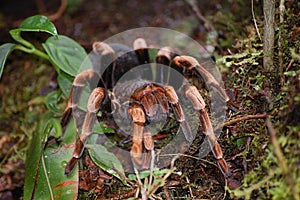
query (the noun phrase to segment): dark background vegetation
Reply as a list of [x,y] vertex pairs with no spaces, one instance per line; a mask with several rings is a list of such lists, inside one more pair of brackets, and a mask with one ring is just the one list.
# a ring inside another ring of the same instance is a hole
[[[226,181],[215,165],[211,164],[215,160],[211,154],[202,161],[191,158],[178,159],[177,167],[184,173],[182,177],[170,177],[165,186],[157,195],[163,198],[182,197],[213,199],[299,199],[300,177],[299,169],[300,165],[300,122],[300,58],[299,51],[300,27],[299,2],[291,0],[284,3],[286,9],[280,13],[280,1],[275,1],[275,34],[270,56],[263,53],[263,45],[267,38],[262,37],[266,34],[264,16],[263,1],[238,0],[224,1],[217,0],[201,1],[191,4],[192,1],[176,0],[135,1],[107,0],[98,1],[70,0],[66,9],[61,13],[57,13],[61,1],[37,1],[0,0],[0,44],[12,41],[8,31],[16,27],[27,17],[38,14],[51,16],[59,34],[66,35],[72,38],[80,44],[89,52],[93,41],[102,40],[127,29],[148,26],[156,26],[174,29],[187,34],[201,43],[215,47],[214,58],[222,74],[225,87],[235,104],[239,106],[239,112],[228,112],[228,120],[219,139],[226,159],[232,170],[232,178]],[[43,60],[34,56],[15,51],[8,60],[0,82],[0,199],[20,199],[24,182],[26,150],[34,132],[39,130],[42,122],[41,115],[47,112],[44,103],[44,96],[57,88],[54,68]],[[128,199],[131,193],[124,190],[118,180],[110,180],[91,192],[83,195],[101,199],[115,196],[120,193],[128,193]],[[43,42],[48,36],[36,33],[23,35],[36,43]],[[214,29],[219,34],[213,41],[208,39]],[[264,56],[271,57],[271,66],[265,66]]]

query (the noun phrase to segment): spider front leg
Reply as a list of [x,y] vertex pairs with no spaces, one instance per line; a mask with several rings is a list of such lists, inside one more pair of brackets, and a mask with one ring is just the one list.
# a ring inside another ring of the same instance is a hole
[[105,96],[105,90],[102,88],[95,88],[92,92],[88,100],[87,108],[87,112],[83,123],[82,130],[80,136],[77,140],[75,146],[74,152],[72,157],[68,163],[65,169],[65,174],[67,175],[71,173],[75,166],[78,160],[81,156],[83,152],[85,144],[89,135],[93,132],[92,131],[94,125],[97,120],[97,114],[100,108],[101,103]]
[[98,74],[93,70],[85,70],[78,74],[75,78],[73,82],[72,87],[68,101],[68,103],[67,107],[64,111],[63,115],[61,119],[61,124],[64,132],[65,129],[71,118],[72,114],[72,113],[78,106],[78,104],[80,100],[82,91],[86,84],[87,83],[89,83],[90,87],[93,87],[100,78]]
[[185,94],[186,96],[191,102],[194,107],[194,109],[199,111],[200,113],[200,119],[204,134],[208,137],[209,144],[215,158],[217,159],[218,165],[224,175],[227,177],[230,175],[230,171],[228,166],[223,156],[223,153],[219,143],[218,142],[216,137],[212,126],[211,121],[205,108],[205,103],[202,97],[199,92],[195,86],[186,86],[185,90]]
[[[88,84],[91,88],[95,88],[100,80],[104,87],[105,85],[104,81],[95,70],[91,69],[90,70],[86,70],[79,73],[75,78],[73,82],[72,87],[68,101],[68,105],[63,114],[61,121],[61,124],[64,131],[66,127],[70,120],[72,115],[72,111],[76,109],[78,107],[79,99],[80,101],[82,91],[84,87]],[[104,68],[110,64],[114,59],[115,57],[115,53],[113,49],[107,44],[103,42],[94,42],[93,47],[93,53],[98,56],[97,57],[101,58],[100,61],[99,66],[95,67],[100,69],[97,69],[100,74],[104,71],[100,68]],[[107,76],[109,75],[108,73]],[[108,78],[110,77],[105,77]]]
[[132,147],[130,152],[132,160],[133,160],[134,167],[137,168],[145,169],[149,168],[149,164],[151,159],[149,159],[149,152],[142,152],[145,146],[146,151],[153,151],[154,149],[154,144],[150,130],[146,127],[145,128],[146,118],[144,111],[141,106],[137,105],[134,105],[129,108],[128,113],[131,115],[133,123],[132,140]]

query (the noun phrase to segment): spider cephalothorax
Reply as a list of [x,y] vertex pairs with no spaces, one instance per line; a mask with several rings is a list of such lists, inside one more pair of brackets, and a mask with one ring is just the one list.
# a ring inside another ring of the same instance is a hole
[[[129,51],[130,47],[115,44],[111,45],[101,42],[95,42],[93,46],[93,55],[99,56],[98,65],[98,69],[84,70],[75,77],[72,88],[67,107],[61,121],[63,127],[66,126],[71,116],[72,110],[77,108],[81,92],[87,82],[91,87],[92,91],[87,104],[87,109],[80,136],[76,143],[73,155],[66,168],[65,173],[69,174],[82,154],[87,138],[92,132],[93,126],[97,120],[97,113],[100,111],[109,119],[113,120],[113,115],[119,115],[122,121],[127,121],[131,126],[132,147],[130,153],[134,168],[143,169],[149,168],[149,164],[151,159],[151,152],[153,152],[155,147],[154,142],[149,124],[161,121],[172,114],[178,123],[187,143],[191,143],[195,137],[187,121],[181,105],[178,100],[177,91],[181,91],[187,100],[188,99],[194,110],[199,112],[200,124],[204,133],[208,137],[209,145],[224,175],[229,175],[229,169],[225,160],[224,160],[221,148],[214,133],[210,119],[205,107],[205,103],[197,88],[181,77],[169,81],[163,72],[170,68],[174,69],[173,75],[177,73],[187,76],[192,76],[203,77],[207,84],[214,87],[225,101],[230,100],[224,90],[210,73],[203,67],[198,62],[195,58],[188,56],[180,56],[172,52],[170,48],[166,47],[157,51],[156,62],[165,67],[156,67],[157,74],[154,81],[151,73],[150,60],[148,52],[148,48],[144,39],[139,38],[134,41],[133,49]],[[141,66],[140,70],[134,73],[125,81],[119,81],[123,74],[138,66]],[[122,52],[124,49],[126,53]]]

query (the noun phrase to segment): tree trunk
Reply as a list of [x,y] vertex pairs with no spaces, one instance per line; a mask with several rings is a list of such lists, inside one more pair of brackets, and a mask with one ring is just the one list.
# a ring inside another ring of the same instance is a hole
[[272,0],[264,0],[263,2],[264,22],[264,35],[263,50],[264,52],[263,65],[266,70],[270,72],[274,72],[275,69],[273,61],[274,47],[274,42],[275,22],[275,2]]

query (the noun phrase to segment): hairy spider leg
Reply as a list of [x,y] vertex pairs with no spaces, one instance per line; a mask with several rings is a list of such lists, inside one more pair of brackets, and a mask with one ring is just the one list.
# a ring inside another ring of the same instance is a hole
[[92,132],[93,127],[97,120],[97,114],[100,108],[102,100],[104,99],[105,95],[105,90],[102,88],[95,88],[92,92],[88,100],[87,108],[87,112],[84,120],[81,133],[79,139],[77,139],[72,157],[68,163],[65,169],[65,174],[67,175],[71,173],[75,166],[78,160],[81,156],[83,152],[84,148],[86,142],[88,137]]
[[93,70],[85,70],[78,74],[75,78],[73,82],[70,94],[68,101],[68,104],[64,112],[60,122],[62,126],[63,130],[63,132],[65,131],[66,127],[70,120],[72,116],[72,112],[76,109],[77,109],[81,96],[83,88],[85,87],[87,83],[89,84],[91,88],[94,88],[99,80],[99,75]]
[[[93,68],[89,70],[85,70],[79,73],[75,78],[73,82],[70,94],[68,101],[68,105],[64,112],[61,120],[61,124],[64,131],[72,116],[72,112],[77,109],[81,96],[83,88],[88,84],[91,89],[93,89],[88,101],[87,107],[87,111],[82,127],[82,131],[75,145],[73,156],[67,165],[65,170],[65,174],[69,175],[74,168],[78,159],[81,155],[83,151],[86,139],[91,133],[91,131],[97,119],[97,112],[99,111],[101,102],[102,102],[105,96],[105,88],[95,88],[101,81],[105,86],[103,79],[99,75]],[[97,55],[101,56],[101,65],[104,66],[108,65],[114,57],[114,52],[110,46],[104,43],[100,42],[95,42],[93,45],[93,52]],[[76,116],[74,116],[76,121],[77,121]]]
[[148,46],[146,42],[143,38],[138,38],[134,41],[133,45],[133,49],[135,50],[137,56],[140,63],[141,64],[145,64],[150,63],[150,60],[148,50]]
[[[142,109],[141,105],[133,104],[128,110],[129,115],[131,115],[133,123],[132,140],[132,147],[130,153],[134,167],[137,169],[148,169],[149,167],[150,162],[151,158],[149,152],[154,150],[154,142],[150,131],[146,126],[145,128],[146,118],[143,108]],[[142,147],[146,147],[146,151],[142,151],[145,149]]]
[[[71,91],[69,96],[67,108],[65,110],[61,119],[61,124],[64,132],[66,127],[70,120],[72,115],[72,111],[76,109],[80,100],[83,88],[88,84],[91,89],[95,88],[101,81],[102,85],[101,86],[106,88],[107,89],[105,86],[104,80],[99,76],[99,72],[96,72],[100,70],[101,69],[88,69],[90,70],[85,70],[79,73],[75,78],[72,85]],[[112,48],[108,45],[102,42],[95,42],[93,45],[93,53],[97,55],[101,56],[101,60],[100,65],[102,66],[106,66],[110,64],[114,58],[114,52]]]
[[[205,82],[210,86],[216,88],[220,95],[224,98],[225,102],[230,104],[230,100],[225,90],[220,86],[219,82],[215,79],[213,75],[206,70],[195,58],[188,56],[179,56],[173,53],[171,48],[165,47],[158,51],[156,59],[157,63],[169,66],[169,65],[181,68],[179,71],[184,74],[186,70],[190,71],[194,70],[203,77]],[[207,112],[205,108],[205,103],[202,97],[199,92],[195,86],[186,86],[185,96],[191,101],[195,109],[200,112],[200,121],[204,131],[204,135],[208,136],[210,146],[212,150],[214,155],[218,162],[218,165],[222,172],[226,176],[230,175],[229,168],[223,156],[222,150],[218,142],[213,130],[210,119]],[[178,122],[179,122],[187,141],[192,142],[194,138],[189,126],[185,120],[184,114],[180,105],[178,102],[178,98],[176,93],[173,87],[167,86],[166,85],[165,90],[170,102],[172,106],[173,111]],[[156,76],[156,81],[163,83],[168,82],[169,77],[163,77],[164,73],[170,75],[170,72],[161,71],[160,76]],[[167,68],[162,68],[163,71]]]
[[203,78],[207,85],[212,86],[217,89],[217,90],[224,99],[226,103],[230,101],[230,99],[225,90],[221,87],[219,82],[215,79],[213,75],[210,73],[201,65],[199,63],[194,57],[188,56],[176,56],[173,60],[172,62],[177,66],[182,68],[185,70],[190,70],[188,71],[196,70],[198,74],[200,74]]
[[156,63],[161,64],[169,67],[166,67],[160,68],[160,72],[158,75],[158,69],[157,72],[155,81],[161,83],[165,84],[169,83],[170,79],[170,72],[171,74],[170,67],[170,62],[176,55],[170,47],[162,47],[158,52],[156,58]]
[[[214,155],[218,162],[218,165],[220,169],[225,176],[229,176],[230,174],[229,168],[223,156],[222,150],[220,146],[214,133],[210,119],[207,112],[205,108],[205,103],[197,88],[194,86],[187,85],[183,83],[185,86],[185,95],[191,102],[194,107],[194,109],[200,112],[200,120],[204,133],[208,138],[210,147],[212,150]],[[195,58],[188,56],[178,56],[174,54],[171,57],[171,51],[167,49],[158,53],[159,57],[158,62],[166,64],[169,63],[172,67],[176,67],[183,68],[179,71],[184,74],[186,69],[190,71],[195,70],[203,77],[208,85],[215,87],[222,96],[227,103],[230,101],[230,100],[226,92],[220,85],[212,75],[201,65],[199,63]],[[176,94],[174,90],[170,94]],[[174,59],[171,61],[169,60]]]
[[194,136],[189,125],[188,124],[185,119],[185,116],[181,106],[178,101],[178,97],[173,87],[171,86],[165,86],[165,88],[166,94],[170,103],[172,107],[172,109],[175,115],[176,120],[180,123],[180,126],[182,130],[187,141],[191,144],[194,139]]
[[[93,46],[94,53],[104,56],[101,62],[104,66],[110,65],[112,67],[107,74],[104,73],[105,82],[94,70],[87,70],[81,73],[75,78],[66,110],[61,121],[62,126],[65,127],[69,120],[73,109],[77,107],[82,89],[88,81],[89,84],[94,81],[94,77],[96,77],[107,91],[108,90],[106,81],[112,81],[109,85],[113,86],[115,81],[113,80],[116,66],[114,61],[115,57],[115,52],[110,46],[104,43],[96,42]],[[143,154],[143,151],[153,151],[154,147],[154,143],[149,129],[145,127],[146,119],[144,108],[140,105],[147,104],[141,102],[141,104],[135,105],[128,110],[132,117],[133,123],[133,145],[131,151],[131,156],[136,164],[142,165],[142,167],[148,167],[145,161],[149,161],[148,156],[150,154]],[[85,118],[82,131],[79,140],[77,140],[73,156],[66,168],[65,173],[68,174],[72,171],[78,159],[82,154],[87,137],[90,135],[93,125],[97,119],[96,113],[99,111],[101,103],[105,96],[105,92],[104,88],[96,88],[91,94],[88,105],[88,112]],[[229,99],[225,91],[208,71],[201,66],[193,57],[185,56],[171,56],[171,51],[164,50],[158,52],[157,63],[166,64],[174,64],[178,68],[182,68],[178,71],[183,72],[186,70],[194,70],[200,74],[206,79],[207,83],[217,89],[227,102]],[[160,97],[166,95],[174,113],[177,121],[179,122],[187,141],[191,142],[194,138],[189,126],[186,121],[176,93],[173,87],[168,86],[164,87],[165,93],[157,93],[155,97],[159,101],[158,105],[162,105],[167,102],[157,97]],[[229,170],[226,162],[223,158],[222,151],[213,132],[213,130],[207,113],[204,107],[199,110],[201,114],[201,123],[206,131],[205,133],[208,137],[215,156],[218,160],[218,164],[225,175]],[[149,63],[149,56],[146,43],[144,39],[139,38],[133,44],[136,56],[141,64]],[[164,77],[160,77],[161,81],[165,79]]]
[[201,95],[198,90],[195,86],[186,85],[185,88],[185,95],[191,102],[195,110],[199,111],[200,113],[200,120],[202,128],[204,133],[208,138],[209,144],[214,156],[217,160],[218,165],[223,174],[227,177],[231,174],[230,173],[228,165],[223,156],[223,153],[219,143],[218,144],[217,138],[215,135],[211,122],[207,112],[205,108],[205,103]]
[[[185,136],[186,140],[190,143],[193,141],[194,137],[192,133],[191,129],[187,122],[186,122],[184,114],[180,105],[178,101],[178,97],[173,87],[171,86],[166,86],[165,89],[169,99],[169,101],[172,105],[172,107],[175,113],[176,121],[180,122],[180,126]],[[170,68],[171,62],[172,59],[177,56],[177,54],[173,52],[172,48],[168,47],[163,47],[158,51],[156,59],[156,62],[170,67],[166,68],[162,68],[161,75],[160,77],[156,76],[156,80],[165,83],[169,83],[170,78],[171,74]],[[181,80],[176,80],[178,84],[183,84],[183,79]],[[165,73],[169,77],[163,77]]]
[[[176,120],[180,123],[180,126],[182,130],[187,141],[190,143],[193,141],[194,137],[193,135],[190,127],[186,121],[185,118],[183,111],[178,101],[178,97],[173,87],[171,86],[165,86],[163,94],[168,96],[168,102],[171,104],[173,112],[174,112]],[[158,75],[157,73],[156,76],[156,82],[161,83],[165,84],[169,82],[169,77],[164,77],[164,75],[170,76],[170,60],[172,60],[176,55],[170,47],[162,47],[158,52],[156,58],[156,63],[164,65],[169,67],[163,67],[159,69],[161,70]],[[135,41],[134,46],[137,52],[139,48],[143,50],[147,47],[146,42],[141,38],[140,38]],[[162,95],[158,95],[162,93],[158,93],[160,92],[156,93],[156,97],[159,102],[159,103],[163,108],[167,109],[168,105],[164,105],[166,102],[166,100],[161,99]],[[183,80],[184,79],[180,80],[177,80],[177,84],[182,84]],[[144,51],[142,51],[143,54],[147,54],[148,55],[148,52]],[[148,96],[148,100],[146,101],[150,101],[150,97],[152,96]],[[144,104],[142,105],[146,105],[148,104]],[[149,112],[148,115],[150,114]]]
[[[115,82],[115,78],[114,76],[116,65],[115,63],[116,55],[115,51],[107,44],[103,42],[94,42],[93,45],[93,52],[100,60],[100,65],[96,63],[93,63],[94,67],[94,70],[98,72],[101,76],[99,80],[98,87],[103,87],[107,90],[110,89]],[[111,70],[106,70],[109,69]]]

